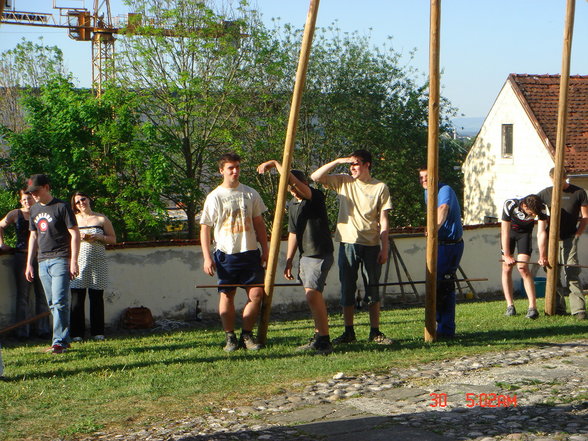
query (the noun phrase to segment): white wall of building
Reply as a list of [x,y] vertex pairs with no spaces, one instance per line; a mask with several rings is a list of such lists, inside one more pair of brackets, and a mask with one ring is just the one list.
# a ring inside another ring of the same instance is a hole
[[[504,200],[511,198],[519,198],[537,192],[551,184],[548,173],[553,166],[553,160],[515,93],[511,84],[507,81],[497,98],[484,123],[478,136],[463,165],[464,177],[464,224],[472,224],[483,223],[485,215],[499,218]],[[502,124],[513,124],[513,154],[511,158],[502,158]]]
[[[107,256],[110,268],[110,286],[105,292],[105,314],[107,325],[117,326],[122,312],[126,307],[143,305],[150,308],[155,318],[168,318],[189,319],[194,317],[197,299],[202,310],[213,313],[217,311],[217,294],[215,288],[197,289],[195,285],[216,284],[216,279],[203,274],[200,247],[195,245],[164,244],[160,246],[140,247],[123,247],[107,250]],[[464,230],[465,252],[461,266],[469,278],[488,278],[488,282],[473,282],[475,289],[480,293],[496,293],[501,291],[500,278],[500,263],[499,226],[493,225]],[[395,242],[413,280],[420,281],[425,280],[425,238],[421,235],[395,238]],[[12,255],[0,254],[0,328],[14,323],[15,293],[11,264]],[[302,287],[275,288],[273,303],[274,310],[291,308],[305,302]],[[336,303],[339,296],[338,270],[336,263],[330,272],[325,291],[326,299]],[[282,242],[276,282],[287,282],[282,275],[285,258],[286,243]],[[581,262],[588,263],[588,234],[585,233],[579,246]],[[399,287],[388,287],[385,299],[398,299]],[[243,290],[239,290],[236,304],[240,307],[244,304],[245,295]],[[393,264],[388,281],[397,282]],[[420,296],[424,295],[424,284],[418,284]],[[415,299],[407,294],[406,300],[411,302]],[[588,273],[583,273],[584,282],[588,280]]]

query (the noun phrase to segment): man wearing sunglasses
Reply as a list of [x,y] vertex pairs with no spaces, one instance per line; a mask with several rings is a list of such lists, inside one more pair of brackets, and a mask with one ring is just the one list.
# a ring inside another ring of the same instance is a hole
[[[392,340],[385,336],[379,329],[380,313],[379,280],[382,266],[388,259],[388,232],[389,228],[388,213],[392,208],[389,191],[387,185],[371,177],[372,154],[364,149],[353,152],[349,157],[338,158],[324,165],[315,171],[311,176],[313,180],[336,192],[339,200],[339,209],[335,240],[340,243],[338,261],[341,286],[341,302],[343,310],[345,329],[343,334],[332,341],[336,344],[356,342],[356,338],[353,324],[358,272],[361,266],[365,290],[364,301],[368,304],[371,330],[367,341],[386,345],[393,344]],[[329,174],[335,167],[349,163],[349,174]]]

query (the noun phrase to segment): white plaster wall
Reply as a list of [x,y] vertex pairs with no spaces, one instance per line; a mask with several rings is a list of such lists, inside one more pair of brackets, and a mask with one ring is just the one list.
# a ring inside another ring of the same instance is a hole
[[[196,245],[187,246],[167,245],[147,248],[121,248],[106,251],[110,269],[110,286],[105,292],[105,316],[107,324],[117,327],[121,313],[126,307],[143,305],[149,307],[156,318],[189,318],[194,316],[197,299],[204,311],[217,313],[217,289],[197,289],[196,285],[215,284],[217,279],[205,275],[201,268],[202,263],[200,247]],[[501,293],[499,226],[492,225],[464,230],[465,251],[461,266],[469,278],[488,278],[488,282],[472,282],[478,293]],[[423,281],[425,277],[425,236],[420,236],[394,238],[395,243],[414,281]],[[14,284],[11,266],[12,255],[4,254],[0,256],[0,328],[14,323]],[[275,289],[272,308],[276,310],[305,302],[304,292],[301,287]],[[339,296],[338,270],[336,263],[329,274],[324,294],[327,299],[337,303]],[[588,231],[580,238],[580,263],[588,264]],[[282,242],[279,266],[275,283],[288,283],[282,275],[285,258],[286,243]],[[387,287],[384,300],[399,300],[399,287]],[[238,290],[236,306],[241,307],[244,303],[245,295],[243,290]],[[392,263],[388,282],[394,282],[398,280]],[[420,296],[424,296],[425,286],[419,283],[418,288]],[[406,294],[406,302],[414,302],[413,294]],[[583,282],[588,284],[588,271],[582,274]],[[519,280],[515,270],[515,284]],[[380,281],[384,282],[384,270]],[[407,287],[405,292],[410,293],[411,289]]]
[[[548,173],[553,164],[553,160],[548,152],[515,93],[510,82],[507,80],[488,115],[476,140],[463,165],[464,175],[464,223],[469,224],[483,223],[485,215],[500,218],[502,206],[507,198],[519,198],[537,192],[551,184]],[[513,124],[513,154],[511,158],[503,158],[501,150],[502,124]]]

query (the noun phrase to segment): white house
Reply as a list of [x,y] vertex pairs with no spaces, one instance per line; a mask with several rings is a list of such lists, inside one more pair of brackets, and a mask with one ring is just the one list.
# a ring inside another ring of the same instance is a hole
[[[499,219],[503,203],[506,199],[535,193],[552,184],[547,172],[554,166],[560,75],[528,75],[510,74],[487,117],[463,165],[464,179],[464,224],[475,224]],[[570,81],[567,141],[565,156],[565,166],[571,182],[586,189],[588,185],[588,76],[571,76]]]

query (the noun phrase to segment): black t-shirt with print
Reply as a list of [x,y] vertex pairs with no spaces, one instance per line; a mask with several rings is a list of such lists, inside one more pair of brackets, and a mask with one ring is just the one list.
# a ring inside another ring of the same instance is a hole
[[[535,216],[528,216],[521,207],[522,199],[507,199],[504,204],[502,214],[502,221],[506,221],[511,222],[511,229],[517,232],[524,233],[531,233],[533,229],[534,225]],[[544,210],[539,215],[539,220],[545,220],[548,218]]]
[[334,249],[330,231],[328,225],[328,219],[324,195],[320,190],[310,187],[312,194],[311,200],[306,200],[298,201],[294,199],[288,204],[289,220],[288,232],[297,234],[298,248],[301,256],[310,257],[324,257],[333,253]]
[[[581,206],[588,206],[588,197],[584,189],[570,183],[567,188],[562,190],[560,205],[561,212],[560,223],[560,240],[569,238],[575,235],[581,210]],[[553,187],[548,187],[538,193],[538,195],[544,204],[551,208],[551,204]]]
[[78,225],[74,214],[69,205],[54,197],[48,204],[44,205],[40,203],[35,203],[30,210],[29,230],[37,232],[38,256],[39,261],[48,259],[62,257],[67,259],[70,255],[70,249],[71,237],[68,230]]

